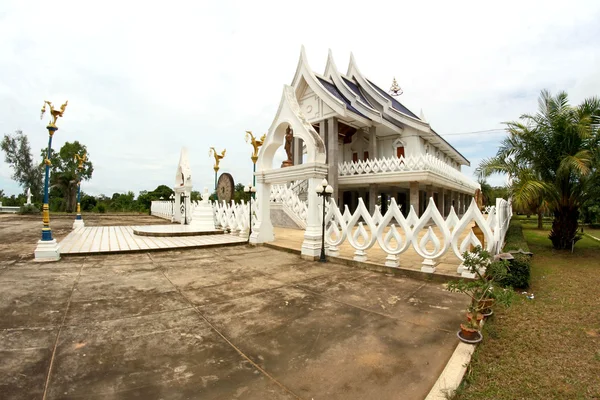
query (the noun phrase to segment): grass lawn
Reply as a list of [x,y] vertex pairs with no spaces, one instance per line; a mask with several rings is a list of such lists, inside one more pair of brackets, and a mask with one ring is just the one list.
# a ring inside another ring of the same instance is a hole
[[477,349],[462,385],[454,399],[600,399],[600,243],[586,236],[576,244],[574,253],[554,251],[547,236],[548,230],[537,230],[535,224],[523,224],[525,236],[531,250],[534,254],[530,292],[534,293],[535,299],[530,301],[523,296],[508,310],[496,312],[484,327],[484,339]]

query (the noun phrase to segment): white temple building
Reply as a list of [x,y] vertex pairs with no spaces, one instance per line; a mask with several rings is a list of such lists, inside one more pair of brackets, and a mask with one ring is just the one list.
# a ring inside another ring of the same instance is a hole
[[[411,204],[420,215],[426,207],[428,198],[432,197],[443,216],[448,215],[451,204],[459,214],[464,212],[479,185],[461,172],[461,167],[470,165],[469,161],[450,144],[434,131],[422,112],[418,116],[360,72],[352,54],[346,74],[339,71],[330,50],[324,74],[315,73],[309,66],[305,52],[302,48],[296,72],[291,85],[302,114],[321,137],[326,146],[327,179],[334,189],[333,197],[339,205],[347,204],[352,212],[361,196],[372,213],[377,201],[381,202],[383,214],[391,197],[401,206],[404,213],[408,213]],[[306,149],[301,138],[294,137],[293,150],[294,165],[301,165]]]

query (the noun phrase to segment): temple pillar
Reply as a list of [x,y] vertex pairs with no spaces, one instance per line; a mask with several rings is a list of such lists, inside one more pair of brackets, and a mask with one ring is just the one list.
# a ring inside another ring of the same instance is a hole
[[332,198],[339,204],[338,189],[338,122],[336,117],[328,119],[326,150],[328,169],[327,179],[333,190]]
[[296,138],[294,139],[293,152],[293,157],[294,165],[298,165],[302,164],[303,154],[302,155],[303,142],[301,138]]
[[442,196],[443,210],[442,214],[445,219],[448,216],[449,212],[449,193],[448,189],[443,188],[442,191]]
[[431,185],[426,185],[426,196],[425,203],[423,209],[425,210],[429,203],[431,197],[433,197],[433,186]]
[[409,207],[413,207],[418,216],[420,216],[419,199],[419,182],[410,182],[410,192]]
[[377,144],[376,127],[372,125],[369,129],[369,158],[373,160],[378,158],[377,149]]
[[380,211],[382,215],[385,215],[388,209],[388,196],[385,192],[381,192],[383,193],[380,193],[381,199],[381,206]]
[[369,212],[372,216],[374,212],[377,200],[377,197],[378,189],[376,184],[370,184],[369,187],[369,202],[368,206]]

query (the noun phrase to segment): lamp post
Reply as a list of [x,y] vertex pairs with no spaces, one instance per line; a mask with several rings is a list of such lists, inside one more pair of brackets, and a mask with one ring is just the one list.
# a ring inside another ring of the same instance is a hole
[[49,138],[46,158],[44,159],[45,167],[44,194],[43,203],[43,213],[42,222],[43,220],[42,236],[34,253],[36,261],[59,261],[60,255],[57,242],[52,237],[52,232],[50,227],[49,204],[49,178],[51,162],[52,141],[53,135],[58,129],[56,122],[59,117],[62,117],[66,108],[68,101],[61,105],[60,109],[55,109],[50,101],[45,101],[41,110],[41,119],[46,111],[46,106],[50,107],[51,120],[46,127],[49,134]]
[[256,163],[258,159],[258,153],[260,148],[263,144],[267,134],[263,134],[263,136],[258,139],[255,138],[251,131],[246,131],[246,135],[245,138],[246,142],[250,142],[253,147],[253,152],[251,156],[251,159],[253,163],[253,181],[252,185],[255,186],[256,184],[255,171],[256,173]]
[[[169,198],[171,202],[171,221],[173,222],[174,215],[174,211],[175,197],[173,192],[169,197]],[[161,198],[162,200],[162,197]]]
[[188,197],[189,196],[185,196],[185,192],[182,192],[180,196],[181,202],[183,209],[183,215],[184,225],[187,225],[187,207],[186,200]]
[[222,154],[218,154],[214,147],[210,147],[209,152],[209,157],[211,156],[215,158],[215,163],[213,167],[215,173],[214,186],[215,193],[217,189],[217,175],[219,168],[219,162],[224,158],[226,153],[226,149],[225,149],[220,153]]
[[249,240],[252,232],[252,199],[253,199],[256,192],[256,186],[255,188],[252,184],[248,184],[250,185],[244,187],[244,192],[246,193],[250,193],[249,206]]
[[77,185],[78,185],[77,200],[77,214],[75,220],[73,224],[73,229],[84,228],[84,222],[81,215],[80,197],[81,191],[81,175],[83,168],[83,164],[86,160],[86,154],[85,152],[82,158],[79,154],[75,154],[74,158],[78,161],[77,171],[78,170],[77,176],[78,180]]
[[324,240],[325,234],[325,212],[326,200],[330,198],[333,193],[333,189],[331,185],[330,186],[325,178],[321,184],[322,188],[317,188],[316,190],[318,197],[323,197],[322,214],[322,242],[321,251],[320,255],[319,262],[327,262],[325,252],[325,244]]

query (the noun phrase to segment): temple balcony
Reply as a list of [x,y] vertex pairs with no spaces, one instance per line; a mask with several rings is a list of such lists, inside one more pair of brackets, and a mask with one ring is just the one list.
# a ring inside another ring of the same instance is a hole
[[418,182],[443,187],[465,193],[471,194],[481,186],[466,176],[461,172],[442,161],[432,155],[426,155],[383,158],[344,162],[338,164],[338,182],[340,186],[351,187],[357,187],[373,184],[402,185],[411,182]]

